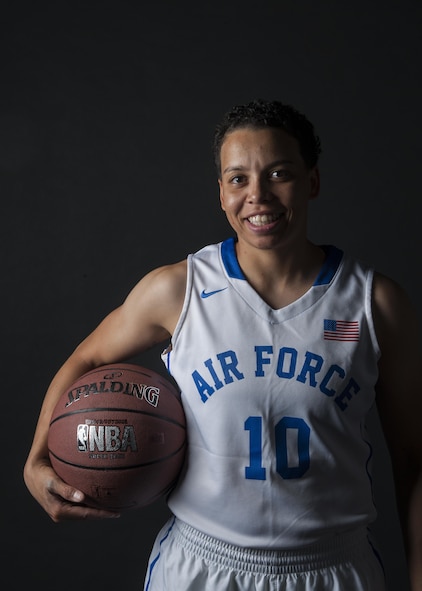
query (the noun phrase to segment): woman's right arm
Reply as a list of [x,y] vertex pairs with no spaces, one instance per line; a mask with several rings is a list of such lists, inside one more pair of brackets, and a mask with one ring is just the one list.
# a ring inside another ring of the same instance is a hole
[[52,380],[43,400],[32,444],[24,468],[24,478],[26,485],[33,496],[55,522],[74,519],[95,519],[118,516],[113,512],[88,506],[85,502],[85,494],[62,481],[52,468],[49,459],[47,442],[50,417],[60,396],[80,376],[98,366],[124,361],[171,337],[183,305],[186,281],[186,263],[182,262],[159,268],[145,276],[132,290],[122,305],[110,313],[91,334],[84,339],[60,368]]

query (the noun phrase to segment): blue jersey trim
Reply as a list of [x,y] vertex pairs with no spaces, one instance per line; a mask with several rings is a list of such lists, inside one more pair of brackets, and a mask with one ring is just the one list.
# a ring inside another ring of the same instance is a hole
[[330,245],[323,245],[321,246],[326,254],[326,258],[320,271],[313,285],[316,286],[329,284],[332,280],[339,266],[341,260],[343,256],[343,251],[334,246]]
[[[338,267],[343,256],[343,251],[332,245],[323,245],[322,248],[326,254],[326,258],[320,271],[313,285],[316,286],[329,284],[337,271]],[[229,277],[237,279],[246,280],[246,279],[239,265],[236,253],[235,246],[236,238],[232,237],[222,242],[221,251],[222,260],[227,273]]]
[[235,245],[236,239],[233,237],[227,239],[223,242],[221,246],[221,250],[222,260],[228,276],[237,279],[246,280],[246,279],[239,265],[235,249]]

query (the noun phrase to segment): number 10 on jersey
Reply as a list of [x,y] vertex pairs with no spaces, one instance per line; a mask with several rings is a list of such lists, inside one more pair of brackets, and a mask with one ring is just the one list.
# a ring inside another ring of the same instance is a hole
[[[285,416],[276,423],[274,429],[276,472],[284,479],[293,479],[302,477],[309,468],[310,464],[309,444],[310,438],[310,428],[302,418]],[[262,449],[263,439],[263,419],[259,416],[251,416],[244,422],[244,429],[249,432],[249,466],[245,467],[245,479],[266,480],[266,468],[263,464]],[[297,443],[292,445],[292,441]]]

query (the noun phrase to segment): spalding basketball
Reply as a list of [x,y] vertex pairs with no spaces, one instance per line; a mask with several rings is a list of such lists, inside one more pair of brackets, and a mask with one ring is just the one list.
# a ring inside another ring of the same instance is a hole
[[137,365],[124,363],[99,367],[83,375],[64,392],[57,404],[51,418],[48,437],[49,454],[53,468],[64,481],[84,492],[88,497],[88,504],[119,511],[146,506],[169,492],[176,482],[184,460],[186,441],[186,430],[185,417],[178,390],[172,383],[153,371]]

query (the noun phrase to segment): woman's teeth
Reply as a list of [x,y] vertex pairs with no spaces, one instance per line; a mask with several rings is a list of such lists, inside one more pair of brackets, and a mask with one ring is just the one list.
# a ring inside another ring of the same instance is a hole
[[251,224],[258,226],[261,226],[266,225],[273,222],[277,220],[280,216],[279,214],[265,214],[261,215],[257,215],[249,217],[248,220]]

